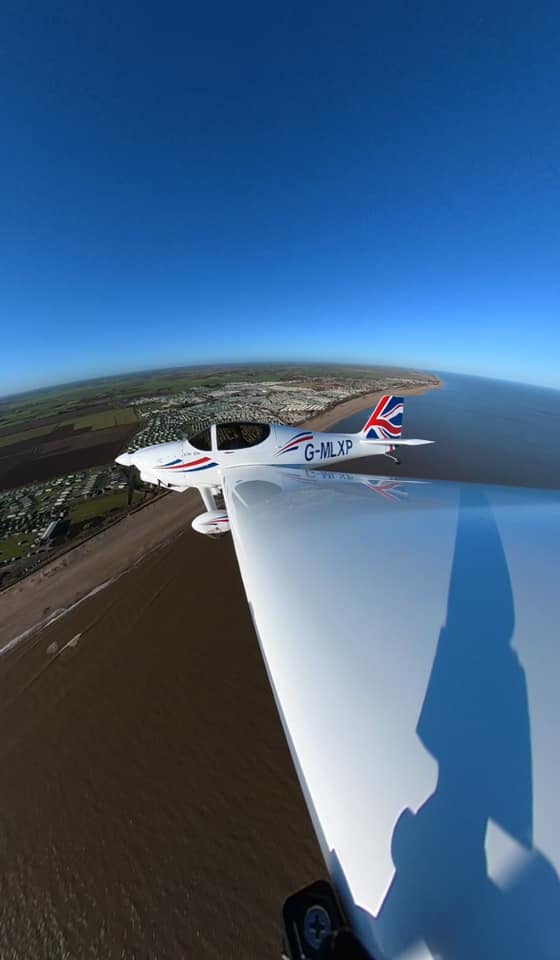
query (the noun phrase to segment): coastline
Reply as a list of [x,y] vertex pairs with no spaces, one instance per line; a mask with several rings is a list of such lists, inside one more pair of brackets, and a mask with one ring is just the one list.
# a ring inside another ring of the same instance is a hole
[[[369,406],[373,408],[376,401],[383,395],[383,391],[373,391],[359,394],[343,401],[322,411],[314,416],[304,421],[300,425],[313,429],[325,431],[333,427],[336,423],[365,409]],[[436,378],[433,383],[409,388],[401,388],[399,392],[403,397],[412,396],[420,396],[432,390],[443,388],[444,383],[440,378]]]
[[[168,544],[184,531],[199,511],[200,506],[197,490],[192,490],[182,494],[158,498],[140,509],[124,516],[85,541],[70,548],[36,571],[1,592],[2,614],[0,625],[0,654],[6,654],[24,640],[51,624],[103,585],[108,585],[126,573],[154,551]],[[384,391],[361,393],[343,401],[298,424],[316,430],[328,430],[341,420],[374,404]],[[442,387],[444,383],[438,378],[432,383],[399,391],[404,396],[417,396]]]
[[179,495],[158,498],[136,512],[128,514],[90,538],[61,554],[35,572],[6,588],[1,594],[2,614],[0,625],[0,655],[15,647],[15,641],[31,635],[51,624],[102,584],[112,582],[145,558],[152,551],[172,541],[195,516],[198,508],[195,490]]

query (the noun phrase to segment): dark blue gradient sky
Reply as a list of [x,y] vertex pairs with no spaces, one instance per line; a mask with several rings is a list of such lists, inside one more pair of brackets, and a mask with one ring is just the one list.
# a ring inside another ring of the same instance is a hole
[[560,5],[553,3],[213,3],[7,3],[1,33],[2,136],[0,246],[0,393],[108,372],[195,362],[280,358],[399,363],[493,375],[560,387]]

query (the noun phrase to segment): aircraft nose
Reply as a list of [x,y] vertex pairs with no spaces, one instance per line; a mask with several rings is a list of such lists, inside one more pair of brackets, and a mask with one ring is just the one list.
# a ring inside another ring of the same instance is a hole
[[120,465],[125,466],[131,466],[133,462],[130,454],[126,452],[115,458],[115,462]]

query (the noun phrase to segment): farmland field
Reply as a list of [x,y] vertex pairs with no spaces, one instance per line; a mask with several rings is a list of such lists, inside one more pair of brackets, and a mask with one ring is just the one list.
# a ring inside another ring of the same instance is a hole
[[54,429],[54,425],[48,425],[38,426],[34,428],[15,432],[0,436],[0,447],[14,445],[43,436],[49,433]]
[[122,407],[89,414],[63,421],[63,424],[72,424],[75,431],[87,429],[96,430],[104,429],[112,427],[136,423],[138,419],[133,407]]
[[0,490],[7,489],[110,463],[127,445],[138,429],[139,419],[134,407],[127,405],[114,394],[94,396],[91,389],[58,389],[0,401]]
[[105,411],[112,422],[105,427],[101,418],[94,427],[94,417],[105,416],[101,412],[83,418],[87,423],[60,421],[50,426],[47,433],[32,430],[11,435],[17,441],[7,444],[8,436],[0,437],[0,489],[7,489],[110,463],[125,448],[139,427],[133,410],[134,420],[130,419],[128,408],[123,408],[118,414],[124,413],[126,422],[114,425],[115,411]]
[[144,396],[162,396],[203,386],[219,386],[240,380],[253,382],[333,375],[339,378],[352,377],[362,374],[370,375],[378,368],[385,376],[391,373],[390,368],[382,368],[339,365],[311,364],[241,364],[188,367],[144,372],[80,383],[68,384],[10,397],[0,398],[0,436],[9,431],[21,430],[23,425],[38,426],[43,422],[67,422],[81,416],[111,411],[118,406],[121,413],[131,409],[124,405]]

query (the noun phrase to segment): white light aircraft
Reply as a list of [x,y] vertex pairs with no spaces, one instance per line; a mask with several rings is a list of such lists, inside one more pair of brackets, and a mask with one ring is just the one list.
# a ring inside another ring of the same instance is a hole
[[118,456],[115,461],[125,467],[137,467],[142,481],[179,492],[195,487],[199,490],[207,511],[195,518],[192,525],[197,532],[213,536],[229,532],[228,512],[217,508],[215,497],[221,491],[224,470],[236,466],[256,465],[303,466],[309,468],[328,468],[358,458],[380,455],[388,456],[398,464],[397,447],[432,443],[425,439],[402,439],[403,397],[383,396],[378,402],[359,433],[329,433],[275,424],[232,422],[214,424],[188,439],[150,446]]
[[445,482],[424,482],[309,470],[376,453],[392,454],[401,443],[401,399],[382,398],[397,434],[368,436],[377,407],[359,435],[325,434],[284,427],[214,426],[189,442],[151,447],[118,459],[137,466],[145,479],[177,489],[198,485],[217,531],[221,526],[210,505],[219,487],[224,493],[223,523],[230,529],[257,637],[287,741],[334,891],[332,903],[316,886],[290,898],[284,908],[285,957],[309,960],[323,956],[388,960],[557,960],[560,956],[560,745],[558,586],[560,579],[560,492]]

